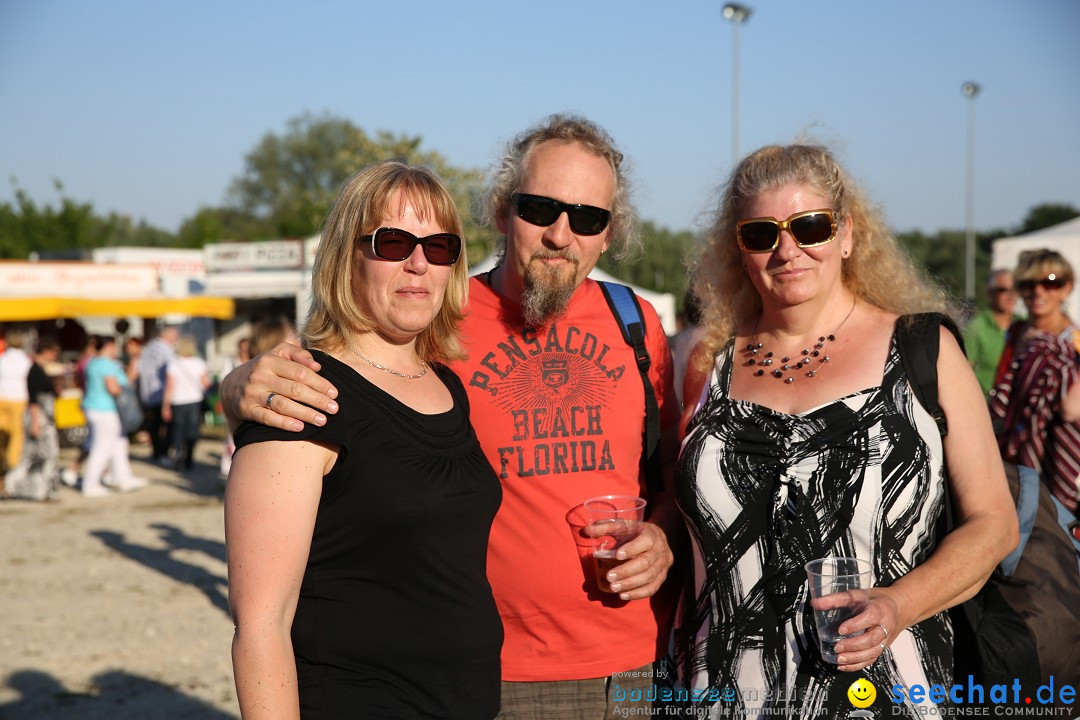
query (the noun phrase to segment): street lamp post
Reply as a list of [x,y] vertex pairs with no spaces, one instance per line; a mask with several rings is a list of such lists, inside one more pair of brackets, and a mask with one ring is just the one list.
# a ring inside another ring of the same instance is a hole
[[981,89],[980,85],[974,82],[965,82],[962,86],[962,94],[968,98],[967,157],[966,200],[966,232],[965,255],[965,295],[968,300],[974,300],[975,294],[975,242],[974,219],[974,177],[975,155],[975,100]]
[[751,8],[735,3],[726,3],[722,9],[723,18],[732,22],[733,32],[732,50],[733,54],[732,67],[733,76],[732,85],[732,163],[733,167],[738,161],[740,156],[739,129],[740,116],[739,109],[739,31],[740,25],[748,19],[752,12]]

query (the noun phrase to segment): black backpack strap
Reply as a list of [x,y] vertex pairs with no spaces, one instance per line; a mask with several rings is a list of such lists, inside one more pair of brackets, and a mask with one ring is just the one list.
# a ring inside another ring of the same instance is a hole
[[660,430],[658,401],[648,375],[652,363],[645,342],[645,323],[637,297],[629,287],[618,283],[598,281],[607,303],[621,330],[624,340],[633,350],[637,366],[644,386],[646,419],[643,440],[647,486],[651,493],[665,490],[660,470],[659,444]]
[[939,327],[943,325],[953,333],[963,352],[963,342],[959,329],[952,319],[941,313],[930,312],[903,316],[898,319],[896,328],[898,349],[903,367],[917,399],[934,419],[943,438],[948,434],[947,418],[938,402],[938,388],[937,365],[940,342]]
[[[938,401],[938,382],[937,363],[940,347],[940,328],[943,324],[955,336],[963,352],[964,347],[959,329],[951,318],[941,313],[931,312],[901,316],[897,321],[896,328],[898,350],[906,376],[916,398],[935,420],[941,437],[945,438],[948,433],[948,425],[946,416]],[[973,599],[951,609],[955,624],[960,618],[966,619],[969,628],[979,628],[982,610]],[[948,477],[947,469],[945,475],[946,482],[943,517],[945,533],[951,532],[955,526]]]

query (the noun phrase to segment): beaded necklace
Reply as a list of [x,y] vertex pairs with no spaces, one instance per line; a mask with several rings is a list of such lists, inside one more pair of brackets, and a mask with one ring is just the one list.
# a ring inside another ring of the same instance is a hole
[[[809,366],[816,360],[818,364],[814,369],[810,369],[805,373],[808,378],[814,378],[825,363],[829,362],[830,357],[827,353],[827,348],[835,339],[835,333],[841,329],[853,312],[856,304],[854,301],[852,307],[842,321],[828,334],[820,336],[814,345],[803,349],[795,361],[789,356],[785,356],[777,361],[772,351],[766,351],[758,338],[757,331],[760,318],[755,323],[752,340],[745,349],[750,355],[745,366],[757,366],[754,376],[763,376],[767,373],[777,379],[781,379],[787,384],[792,384],[795,380],[794,373]],[[776,362],[784,363],[780,366],[775,368]]]

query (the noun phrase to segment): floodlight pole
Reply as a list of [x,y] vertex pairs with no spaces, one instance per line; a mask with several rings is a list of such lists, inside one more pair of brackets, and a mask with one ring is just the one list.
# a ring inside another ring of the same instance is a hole
[[975,100],[981,89],[980,85],[974,82],[965,82],[962,86],[962,93],[968,100],[967,147],[966,212],[965,273],[965,296],[969,301],[973,301],[975,297],[975,245],[974,212],[975,124]]
[[726,3],[722,9],[723,17],[732,23],[733,32],[732,51],[733,55],[732,64],[733,79],[732,84],[732,166],[736,164],[740,157],[740,148],[739,135],[740,119],[739,102],[740,98],[739,87],[740,76],[739,69],[739,28],[752,14],[751,8],[735,3]]

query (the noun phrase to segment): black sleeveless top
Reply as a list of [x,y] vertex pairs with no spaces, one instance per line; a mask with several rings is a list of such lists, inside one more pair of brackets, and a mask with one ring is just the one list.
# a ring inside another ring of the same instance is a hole
[[246,422],[235,433],[236,448],[260,441],[305,439],[339,446],[340,457],[324,480],[311,547],[292,629],[303,719],[358,718],[493,718],[499,710],[501,624],[486,576],[486,549],[491,523],[501,501],[501,485],[480,448],[471,425],[467,397],[458,377],[444,365],[431,366],[454,398],[453,410],[429,416],[412,410],[333,357],[313,349],[323,375],[339,389],[339,411],[321,428],[307,424],[299,434]]

